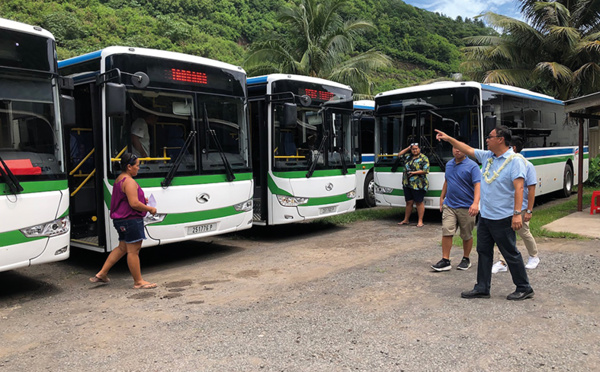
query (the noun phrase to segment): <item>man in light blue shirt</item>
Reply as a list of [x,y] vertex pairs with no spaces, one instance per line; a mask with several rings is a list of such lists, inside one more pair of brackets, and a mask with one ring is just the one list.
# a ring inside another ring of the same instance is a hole
[[516,246],[516,231],[522,227],[521,207],[523,200],[523,188],[526,171],[526,165],[524,160],[510,149],[511,132],[506,126],[500,126],[492,130],[485,141],[489,150],[477,150],[464,143],[457,140],[438,130],[436,139],[446,141],[467,155],[475,157],[482,165],[481,199],[480,208],[481,217],[479,221],[477,233],[478,242],[477,246],[478,258],[477,282],[473,290],[460,293],[463,298],[489,298],[491,283],[494,244],[497,244],[509,267],[516,290],[507,296],[507,300],[522,300],[533,297],[534,292],[529,283],[528,278],[521,255]]

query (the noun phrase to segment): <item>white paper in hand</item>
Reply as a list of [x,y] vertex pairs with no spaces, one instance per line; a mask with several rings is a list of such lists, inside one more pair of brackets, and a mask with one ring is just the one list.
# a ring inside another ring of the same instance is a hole
[[[156,204],[157,204],[154,196],[152,193],[148,199],[148,206],[156,208]],[[151,212],[147,212],[146,216],[144,217],[148,218],[152,216],[150,213]]]

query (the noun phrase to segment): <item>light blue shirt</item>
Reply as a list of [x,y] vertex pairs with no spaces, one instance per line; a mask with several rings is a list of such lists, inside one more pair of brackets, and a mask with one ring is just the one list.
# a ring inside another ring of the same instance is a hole
[[[524,178],[526,174],[526,164],[521,158],[515,157],[511,162],[507,164],[496,179],[492,183],[487,183],[482,173],[481,188],[480,214],[484,218],[494,220],[499,220],[513,216],[515,197],[515,191],[513,181],[519,178]],[[503,154],[497,157],[490,150],[475,150],[475,156],[482,165],[482,172],[486,171],[488,164],[488,159],[492,158],[492,163],[489,169],[488,179],[492,178],[494,174],[504,163],[507,158],[514,153],[511,148]]]
[[537,177],[534,165],[529,161],[527,159],[526,174],[524,181],[524,188],[523,199],[522,210],[527,210],[528,204],[528,186],[535,185],[537,184]]

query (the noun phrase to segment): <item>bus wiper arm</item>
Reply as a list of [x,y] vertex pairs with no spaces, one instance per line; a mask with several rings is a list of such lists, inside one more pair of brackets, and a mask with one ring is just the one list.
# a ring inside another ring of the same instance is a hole
[[15,195],[20,192],[24,190],[17,178],[15,176],[1,157],[0,156],[0,161],[2,165],[0,168],[0,172],[1,176],[4,181],[8,186],[11,193]]
[[438,162],[443,172],[444,171],[445,173],[445,164],[437,153],[436,153],[431,145],[424,135],[421,135],[421,141],[427,146],[431,149],[431,153],[433,156]]
[[343,145],[341,148],[340,157],[341,155],[342,173],[344,175],[348,173],[347,165],[345,157],[345,149]]
[[398,155],[394,162],[392,166],[391,171],[393,173],[397,172],[398,168],[402,165],[403,165],[403,155],[402,157],[399,153]]
[[196,136],[197,132],[192,130],[189,134],[180,151],[176,159],[163,181],[161,181],[161,187],[165,188],[169,187],[183,159],[184,155],[192,142],[193,138]]
[[314,172],[315,169],[319,158],[321,155],[324,149],[326,141],[328,137],[329,133],[328,131],[325,131],[321,142],[318,149],[318,153],[316,159],[314,159],[310,166],[310,167],[306,175],[306,178],[310,178]]
[[217,147],[220,156],[223,162],[225,168],[227,181],[232,182],[235,178],[232,168],[223,151],[221,144],[216,135],[216,132],[210,128],[209,120],[206,108],[206,104],[204,104],[204,112],[203,119],[206,124],[206,129],[213,139]]

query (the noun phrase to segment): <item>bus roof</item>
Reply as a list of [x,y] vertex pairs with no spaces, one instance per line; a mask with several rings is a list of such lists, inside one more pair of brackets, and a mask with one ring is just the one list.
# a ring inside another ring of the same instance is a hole
[[278,80],[289,80],[302,81],[310,83],[315,83],[338,87],[353,90],[350,86],[346,85],[336,82],[320,78],[313,77],[301,75],[287,74],[270,74],[268,75],[259,76],[255,77],[251,77],[247,79],[247,84],[249,85],[265,83],[271,83]]
[[197,56],[176,52],[166,51],[144,48],[138,48],[118,46],[112,46],[97,51],[64,60],[58,62],[58,67],[61,68],[103,57],[105,58],[114,54],[134,54],[146,56],[150,56],[159,58],[177,60],[193,63],[208,65],[229,70],[236,70],[246,73],[241,67],[215,60]]
[[10,20],[4,18],[0,18],[0,28],[12,30],[42,36],[50,39],[55,40],[54,36],[48,31],[38,26],[34,26],[27,24]]
[[372,100],[357,100],[359,101],[354,101],[353,104],[354,109],[370,110],[374,110],[375,104],[376,103]]
[[520,97],[545,101],[554,103],[564,105],[564,102],[547,95],[512,86],[500,84],[484,84],[472,81],[466,82],[443,81],[428,84],[397,89],[384,92],[377,94],[376,98],[392,95],[401,94],[431,90],[448,89],[462,87],[471,87]]

